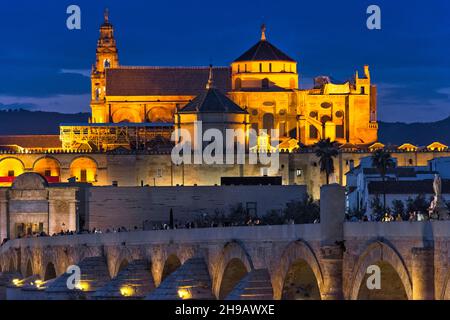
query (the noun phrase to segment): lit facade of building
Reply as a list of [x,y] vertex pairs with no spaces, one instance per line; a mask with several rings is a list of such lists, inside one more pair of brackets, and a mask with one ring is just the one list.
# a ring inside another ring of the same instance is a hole
[[[229,67],[213,67],[214,86],[249,113],[249,127],[255,129],[279,129],[280,144],[293,139],[302,145],[311,145],[323,138],[330,138],[342,144],[367,145],[377,142],[376,87],[371,82],[369,67],[364,65],[364,76],[359,77],[357,71],[352,81],[339,84],[331,83],[329,77],[316,77],[313,89],[299,89],[298,63],[267,40],[265,27],[263,27],[260,40],[246,52],[232,62]],[[127,123],[174,123],[176,113],[203,91],[208,78],[209,67],[133,67],[119,65],[119,56],[112,25],[105,13],[105,21],[101,27],[91,79],[92,85],[91,122],[96,124]],[[74,149],[81,145],[73,145]]]

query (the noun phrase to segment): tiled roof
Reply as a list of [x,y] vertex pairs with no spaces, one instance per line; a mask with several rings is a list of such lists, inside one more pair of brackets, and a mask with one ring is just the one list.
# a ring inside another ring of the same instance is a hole
[[61,142],[58,135],[4,135],[0,137],[0,146],[7,146],[16,145],[23,148],[33,149],[34,148],[38,149],[55,148],[62,148]]
[[286,61],[295,62],[295,60],[290,57],[277,48],[266,40],[261,40],[253,46],[233,62],[246,61]]
[[[138,96],[161,95],[169,96],[172,95],[180,95],[195,96],[201,93],[204,89],[208,79],[209,73],[209,67],[122,67],[118,68],[107,69],[106,74],[106,94],[109,96]],[[231,90],[231,73],[229,67],[213,67],[215,86],[222,91],[227,92]]]
[[[427,180],[405,181],[386,181],[383,185],[383,181],[377,181],[369,182],[368,187],[369,194],[382,194],[385,189],[386,194],[434,194],[433,186],[433,182],[432,178]],[[446,180],[442,179],[442,193],[446,194],[450,193],[450,180]]]
[[190,102],[183,108],[178,112],[183,113],[209,112],[212,113],[248,113],[219,90],[215,88],[211,88],[206,90]]

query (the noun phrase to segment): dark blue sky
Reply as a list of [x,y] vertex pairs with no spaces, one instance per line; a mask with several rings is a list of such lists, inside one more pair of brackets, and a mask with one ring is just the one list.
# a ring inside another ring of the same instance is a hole
[[[88,111],[90,83],[88,75],[95,56],[95,47],[104,7],[110,7],[110,19],[115,27],[121,65],[207,65],[211,62],[215,65],[226,65],[258,41],[261,22],[267,23],[267,39],[298,61],[302,87],[311,87],[313,76],[325,74],[339,80],[349,79],[357,68],[361,71],[364,64],[370,64],[373,81],[379,88],[379,120],[411,122],[437,120],[450,116],[450,0],[412,1],[353,0],[343,1],[322,0],[318,1],[153,1],[45,0],[35,1],[15,0],[1,3],[0,14],[0,108],[23,107],[34,109],[67,112]],[[366,27],[366,8],[371,4],[380,5],[382,13],[382,30],[369,31]],[[71,31],[66,28],[66,9],[71,3],[81,6],[82,18],[81,30]]]

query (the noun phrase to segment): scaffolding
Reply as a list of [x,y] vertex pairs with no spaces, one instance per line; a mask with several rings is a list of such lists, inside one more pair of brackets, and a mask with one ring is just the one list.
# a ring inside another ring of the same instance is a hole
[[78,151],[82,150],[98,152],[105,152],[114,150],[118,148],[124,148],[128,150],[146,150],[153,147],[159,143],[166,144],[170,142],[171,136],[173,129],[173,123],[81,123],[79,124],[76,123],[72,124],[60,124],[60,138],[63,150],[70,151]]

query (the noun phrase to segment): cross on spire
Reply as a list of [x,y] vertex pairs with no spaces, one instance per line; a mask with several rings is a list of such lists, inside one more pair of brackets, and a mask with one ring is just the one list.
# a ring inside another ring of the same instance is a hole
[[261,41],[266,41],[266,25],[263,23],[261,27]]
[[104,13],[104,22],[107,23],[109,22],[109,9],[107,8],[105,8]]

